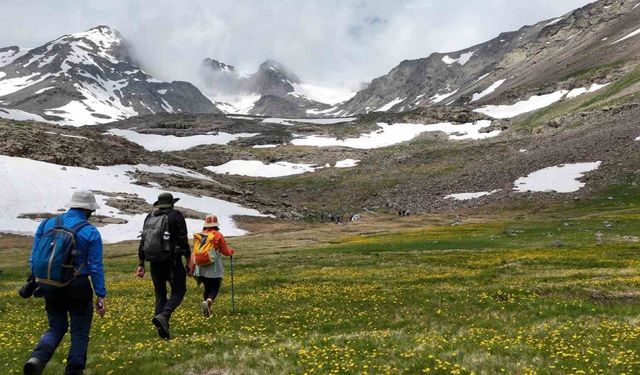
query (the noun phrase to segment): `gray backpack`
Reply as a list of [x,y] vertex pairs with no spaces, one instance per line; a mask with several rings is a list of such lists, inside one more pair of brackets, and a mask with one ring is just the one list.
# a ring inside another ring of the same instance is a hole
[[145,220],[141,236],[142,240],[142,248],[146,261],[157,262],[164,261],[170,258],[172,253],[168,223],[168,216],[165,214],[154,216],[156,215],[150,214]]

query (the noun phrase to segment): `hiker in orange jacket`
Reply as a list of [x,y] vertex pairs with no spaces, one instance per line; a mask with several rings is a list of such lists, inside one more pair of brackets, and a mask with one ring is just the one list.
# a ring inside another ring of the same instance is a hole
[[[211,306],[218,294],[224,274],[222,256],[231,256],[236,252],[228,246],[224,237],[220,231],[217,216],[213,215],[206,215],[202,232],[194,235],[197,241],[206,235],[209,238],[213,237],[213,250],[211,256],[213,263],[206,265],[199,265],[196,252],[192,254],[196,265],[194,275],[200,283],[204,284],[203,302],[201,303],[203,316],[208,317],[211,313]],[[207,238],[206,241],[211,241]]]

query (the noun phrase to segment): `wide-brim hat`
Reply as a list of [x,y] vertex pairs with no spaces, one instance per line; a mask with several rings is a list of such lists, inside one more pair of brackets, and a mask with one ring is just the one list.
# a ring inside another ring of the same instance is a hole
[[206,228],[218,227],[220,226],[216,215],[210,214],[205,217],[204,223],[203,227]]
[[170,193],[161,193],[158,197],[156,202],[152,205],[159,208],[172,208],[176,202],[180,200],[180,198],[174,198],[172,194]]
[[81,190],[73,193],[71,200],[65,206],[69,208],[73,208],[84,209],[91,211],[95,211],[101,207],[96,203],[95,195],[91,191],[87,190]]

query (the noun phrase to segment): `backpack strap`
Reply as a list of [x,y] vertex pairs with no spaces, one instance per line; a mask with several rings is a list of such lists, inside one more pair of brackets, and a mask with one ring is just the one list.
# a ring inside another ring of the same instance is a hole
[[63,226],[63,220],[61,215],[59,215],[55,217],[55,220],[54,227],[58,227],[62,228]]
[[201,234],[200,247],[204,246],[207,241],[208,237],[208,234],[203,232],[199,234]]
[[[77,233],[78,231],[86,226],[90,225],[87,221],[83,221],[74,225],[67,230],[72,234],[73,238],[74,246],[74,251],[77,243]],[[80,274],[79,273],[86,265],[86,263],[82,263],[79,267],[75,269],[76,273]]]
[[77,232],[84,227],[88,225],[91,225],[86,221],[82,221],[84,222],[80,222],[69,228],[69,230],[72,234],[75,238],[77,233]]

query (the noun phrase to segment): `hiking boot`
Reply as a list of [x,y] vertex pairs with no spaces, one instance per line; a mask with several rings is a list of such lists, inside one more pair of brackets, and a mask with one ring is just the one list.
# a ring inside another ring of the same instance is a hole
[[169,322],[167,318],[161,314],[157,314],[152,320],[152,323],[157,327],[158,331],[158,335],[162,338],[167,340],[171,338],[170,337]]
[[210,315],[210,305],[207,299],[206,301],[202,301],[201,306],[202,313],[205,318],[209,317]]
[[25,363],[23,370],[23,374],[26,375],[39,375],[43,372],[44,367],[42,363],[38,358],[32,357]]

